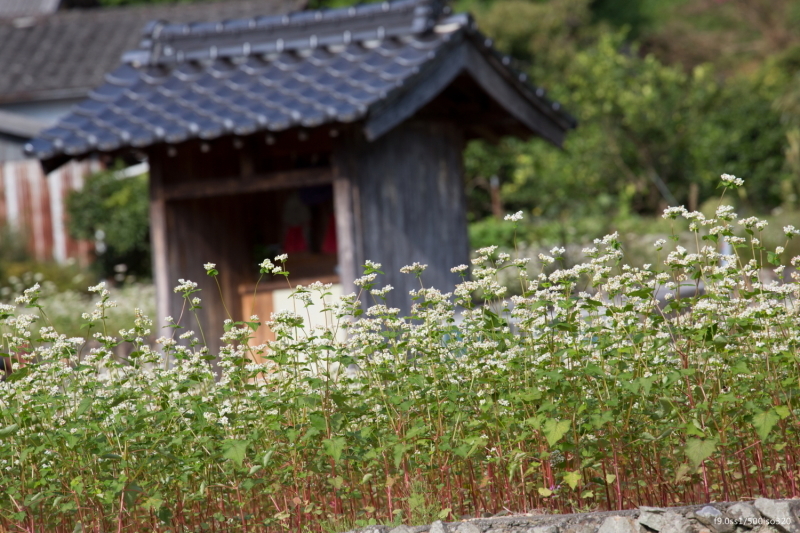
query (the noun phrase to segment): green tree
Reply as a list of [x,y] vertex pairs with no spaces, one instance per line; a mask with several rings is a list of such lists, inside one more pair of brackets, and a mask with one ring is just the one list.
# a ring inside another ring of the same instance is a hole
[[148,182],[146,175],[129,178],[120,178],[115,170],[106,170],[94,174],[88,177],[82,190],[73,192],[67,197],[68,229],[74,238],[94,240],[101,234],[106,248],[103,253],[98,253],[96,266],[100,274],[107,278],[113,276],[117,265],[124,264],[128,273],[148,278],[151,273],[151,262],[149,236],[149,215]]
[[[574,217],[598,215],[657,214],[666,204],[700,204],[713,194],[717,176],[709,174],[710,167],[747,178],[750,195],[741,199],[753,210],[763,212],[781,204],[789,175],[785,168],[787,128],[773,102],[778,91],[768,75],[722,79],[708,63],[686,72],[681,65],[666,65],[651,54],[643,54],[624,31],[615,31],[591,21],[589,1],[555,0],[530,4],[519,9],[550,14],[529,23],[520,19],[506,26],[500,23],[522,3],[518,0],[497,0],[483,15],[481,26],[497,32],[496,45],[518,52],[527,45],[531,72],[537,82],[549,87],[551,94],[579,119],[579,127],[568,135],[562,152],[540,141],[523,142],[505,141],[498,148],[470,147],[465,155],[469,183],[488,168],[503,178],[503,202],[510,211],[522,209],[565,224],[574,222]],[[570,31],[569,20],[578,21]],[[545,46],[552,37],[555,46]],[[800,132],[797,144],[800,155]]]

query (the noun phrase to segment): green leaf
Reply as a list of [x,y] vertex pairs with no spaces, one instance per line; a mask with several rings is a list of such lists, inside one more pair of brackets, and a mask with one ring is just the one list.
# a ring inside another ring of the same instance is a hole
[[346,443],[345,437],[335,437],[337,438],[323,440],[323,449],[325,454],[333,458],[335,462],[339,462],[341,458],[342,452],[344,450]]
[[543,497],[550,497],[553,493],[552,491],[548,489],[543,487],[540,487],[537,489],[539,494]]
[[246,450],[250,442],[242,440],[229,439],[224,441],[222,445],[224,458],[231,460],[239,466],[241,466],[246,455]]
[[762,441],[765,440],[774,426],[781,418],[774,408],[759,413],[754,416],[752,422],[758,435]]
[[125,505],[129,508],[134,507],[136,501],[143,492],[143,490],[137,483],[132,483],[127,485],[123,491],[123,498]]
[[575,489],[580,482],[582,478],[580,470],[569,472],[564,476],[564,481],[568,484],[571,489]]
[[70,488],[76,492],[78,496],[82,495],[84,488],[84,483],[80,477],[76,477],[71,480],[70,484]]
[[782,420],[789,417],[791,413],[788,407],[786,406],[778,406],[774,408],[774,410]]
[[452,512],[452,508],[447,508],[442,510],[438,513],[438,517],[441,521],[442,520],[446,519]]
[[685,425],[685,429],[688,435],[691,435],[699,437],[704,437],[706,436],[701,427],[699,427],[699,423],[697,420],[693,420]]
[[394,446],[394,459],[395,467],[399,468],[402,461],[403,457],[407,451],[413,448],[413,446],[408,444],[399,443]]
[[172,510],[167,507],[162,505],[155,514],[161,521],[165,523],[169,523],[172,519],[173,515]]
[[767,261],[773,265],[776,266],[780,265],[781,261],[780,256],[774,252],[768,252],[768,256]]
[[688,479],[688,475],[691,469],[689,465],[684,463],[677,468],[675,475],[675,483],[679,483]]
[[157,496],[147,498],[143,503],[142,506],[145,510],[149,510],[158,511],[164,503],[163,499]]
[[557,421],[553,419],[549,419],[544,423],[543,430],[548,443],[551,447],[557,443],[566,433],[569,429],[571,424],[570,420]]
[[272,456],[274,452],[274,449],[269,449],[264,455],[261,463],[263,467],[267,467],[270,462]]
[[80,403],[76,411],[75,416],[79,417],[85,413],[91,406],[93,402],[94,398],[90,396],[86,396]]
[[686,454],[695,469],[696,468],[713,453],[717,445],[717,439],[701,439],[691,438],[687,440]]
[[16,424],[12,424],[4,428],[0,429],[0,438],[2,438],[15,434],[18,430],[20,425]]

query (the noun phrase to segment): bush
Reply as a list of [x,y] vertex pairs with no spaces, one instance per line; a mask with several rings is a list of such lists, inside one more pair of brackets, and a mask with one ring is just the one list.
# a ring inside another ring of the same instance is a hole
[[[93,288],[101,300],[87,320],[99,345],[87,350],[84,340],[59,335],[46,321],[34,287],[19,299],[31,312],[0,306],[3,350],[17,362],[17,371],[0,386],[0,465],[3,469],[0,524],[51,531],[96,530],[332,530],[344,525],[445,519],[499,509],[568,511],[797,495],[800,431],[800,329],[797,274],[782,267],[783,249],[764,249],[760,235],[765,223],[753,218],[737,221],[733,210],[722,205],[712,218],[673,207],[664,213],[667,220],[686,219],[695,238],[695,251],[659,240],[660,262],[640,268],[627,266],[617,235],[608,235],[586,250],[586,263],[554,270],[560,249],[532,264],[486,248],[473,260],[472,277],[448,293],[420,286],[409,319],[381,303],[387,288],[378,289],[379,264],[367,263],[361,293],[328,304],[329,328],[304,328],[303,310],[313,293],[327,294],[327,286],[296,287],[297,312],[278,312],[266,323],[277,335],[269,345],[250,346],[248,340],[261,321],[226,322],[222,352],[211,355],[189,328],[191,314],[201,312],[196,285],[185,280],[175,289],[187,300],[186,312],[153,347],[145,342],[152,323],[140,313],[119,334],[106,327],[110,295],[102,285]],[[507,299],[497,273],[517,268],[523,293]],[[282,266],[265,261],[260,272],[284,274]],[[120,342],[132,347],[126,360],[113,356]],[[730,256],[717,252],[722,237],[734,245]],[[424,281],[424,264],[403,269]],[[217,358],[221,374],[218,380],[208,363]],[[359,297],[375,302],[364,312]],[[788,225],[784,230],[789,239],[799,231]],[[476,291],[485,301],[473,303]]]
[[36,283],[41,283],[43,294],[53,294],[64,291],[74,291],[79,292],[85,289],[87,282],[91,281],[87,271],[78,264],[73,258],[62,264],[52,261],[39,261],[34,259],[26,248],[24,240],[20,233],[4,226],[0,228],[0,303],[13,301],[26,288]]
[[98,253],[94,266],[101,278],[126,278],[125,273],[129,279],[151,277],[151,261],[149,235],[149,208],[147,175],[125,178],[120,178],[120,167],[115,170],[105,170],[89,176],[81,190],[71,192],[67,198],[68,228],[71,236],[77,239],[99,240],[103,243]]

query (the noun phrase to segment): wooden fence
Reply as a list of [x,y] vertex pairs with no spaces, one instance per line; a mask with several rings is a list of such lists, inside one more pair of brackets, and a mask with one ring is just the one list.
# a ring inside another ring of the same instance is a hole
[[81,189],[85,175],[101,170],[100,163],[93,161],[71,162],[48,175],[44,174],[38,160],[20,160],[0,163],[0,227],[7,226],[20,232],[26,240],[28,249],[32,256],[41,261],[54,260],[61,263],[73,258],[84,264],[89,261],[93,247],[92,243],[73,239],[68,234],[66,224],[65,199],[70,190]]

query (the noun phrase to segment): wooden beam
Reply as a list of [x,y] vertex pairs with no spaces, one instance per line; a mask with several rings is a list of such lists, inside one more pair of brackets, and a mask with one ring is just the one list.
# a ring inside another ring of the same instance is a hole
[[328,184],[333,182],[333,173],[329,167],[317,168],[299,169],[256,175],[243,179],[239,177],[216,179],[179,183],[164,186],[164,199],[169,200],[180,200],[204,198],[262,192],[308,186]]

